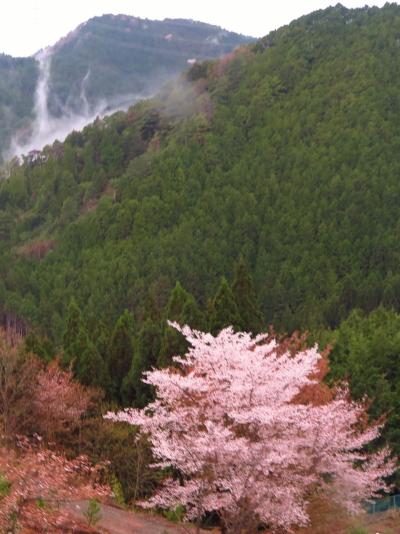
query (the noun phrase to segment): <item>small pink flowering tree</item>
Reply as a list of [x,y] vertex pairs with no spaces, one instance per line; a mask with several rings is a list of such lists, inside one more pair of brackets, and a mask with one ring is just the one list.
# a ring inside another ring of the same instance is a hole
[[34,389],[32,397],[32,406],[37,420],[35,425],[39,434],[49,440],[54,438],[56,434],[68,433],[75,428],[79,428],[82,422],[82,417],[92,404],[95,398],[99,397],[99,393],[95,390],[82,385],[73,378],[73,374],[71,370],[62,370],[59,365],[58,361],[54,360],[38,372],[36,378],[36,386]]
[[178,367],[146,372],[144,381],[155,387],[156,399],[143,410],[129,409],[117,414],[107,413],[107,418],[140,426],[150,439],[158,467],[171,468],[180,475],[178,479],[170,478],[154,496],[141,506],[168,508],[184,505],[188,519],[197,519],[207,512],[217,512],[227,532],[255,531],[253,526],[261,522],[272,528],[289,531],[291,526],[308,524],[307,501],[312,492],[323,489],[351,511],[358,511],[361,502],[376,495],[376,491],[388,489],[383,479],[393,472],[394,465],[386,449],[369,456],[362,449],[380,434],[379,426],[367,427],[365,423],[365,405],[350,401],[347,389],[338,390],[326,403],[316,405],[299,400],[303,390],[316,382],[321,356],[316,348],[296,352],[284,351],[278,343],[263,336],[253,338],[248,333],[235,333],[229,327],[215,337],[170,323],[184,334],[192,347],[186,356],[173,358]]

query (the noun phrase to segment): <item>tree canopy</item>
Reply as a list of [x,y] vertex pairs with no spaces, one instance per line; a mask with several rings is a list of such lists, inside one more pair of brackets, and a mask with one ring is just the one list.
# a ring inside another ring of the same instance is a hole
[[380,434],[379,426],[365,427],[362,422],[366,406],[349,400],[347,390],[339,390],[322,402],[314,403],[301,401],[299,396],[306,387],[317,387],[317,381],[309,377],[317,375],[321,356],[315,348],[293,353],[265,336],[252,337],[248,334],[236,333],[230,328],[223,330],[216,337],[186,328],[181,329],[175,322],[174,327],[184,334],[191,347],[185,357],[177,356],[173,359],[181,368],[147,371],[144,382],[156,388],[156,399],[142,410],[125,410],[117,414],[107,413],[107,418],[140,426],[144,433],[149,433],[157,467],[171,468],[180,474],[178,481],[173,478],[166,481],[149,502],[141,503],[145,507],[173,508],[183,504],[188,519],[199,519],[206,513],[217,512],[229,533],[256,532],[259,523],[288,532],[293,525],[303,525],[308,522],[307,503],[313,491],[318,487],[353,511],[366,499],[387,488],[384,479],[394,471],[394,462],[389,461],[389,451],[383,450],[370,456],[362,449]]

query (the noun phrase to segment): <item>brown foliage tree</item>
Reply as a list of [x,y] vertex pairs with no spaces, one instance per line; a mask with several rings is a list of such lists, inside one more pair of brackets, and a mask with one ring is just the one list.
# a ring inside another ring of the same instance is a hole
[[82,421],[82,417],[99,397],[100,393],[93,389],[84,386],[72,378],[74,376],[70,370],[66,371],[61,369],[57,360],[55,360],[39,371],[36,378],[36,384],[33,393],[33,408],[37,417],[36,420],[37,427],[36,431],[47,440],[53,440],[56,436],[60,437],[66,432],[70,432],[81,427]]
[[32,398],[34,389],[35,379],[40,368],[40,361],[35,357],[24,353],[21,346],[21,338],[14,334],[0,330],[0,432],[7,438],[19,433],[23,433],[31,424],[34,419]]

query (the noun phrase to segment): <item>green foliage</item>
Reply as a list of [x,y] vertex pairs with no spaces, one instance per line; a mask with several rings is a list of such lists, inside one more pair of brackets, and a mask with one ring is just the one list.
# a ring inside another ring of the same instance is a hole
[[77,354],[76,344],[78,340],[78,336],[84,330],[81,311],[76,302],[73,298],[68,307],[66,321],[66,326],[63,338],[63,345],[65,353],[64,358],[64,363],[70,363]]
[[90,499],[87,508],[83,513],[87,521],[88,526],[96,525],[100,520],[102,516],[100,503],[95,499]]
[[348,530],[349,534],[368,534],[368,530],[365,527],[361,526],[354,526],[356,527],[351,527],[349,531]]
[[40,509],[44,509],[46,506],[46,504],[44,500],[42,499],[44,498],[38,497],[40,498],[36,499],[36,506]]
[[238,307],[231,289],[226,279],[223,277],[219,288],[211,305],[209,320],[209,328],[212,333],[216,335],[219,331],[228,326],[232,326],[236,330],[240,329],[241,320]]
[[56,354],[52,342],[46,337],[42,337],[36,331],[31,330],[24,339],[24,347],[27,353],[31,353],[36,355],[46,362],[50,361],[54,358]]
[[126,504],[122,486],[120,482],[116,476],[112,474],[110,481],[110,485],[113,495],[115,502],[121,506],[123,506]]
[[143,373],[151,368],[156,366],[161,344],[161,328],[158,322],[153,321],[150,317],[143,322],[136,341],[134,356],[131,367],[122,384],[122,396],[124,404],[129,405],[133,404],[138,407],[143,407],[152,399],[152,391],[150,387],[142,382]]
[[132,364],[133,354],[134,350],[133,345],[133,336],[134,332],[133,317],[126,309],[117,322],[111,338],[108,356],[108,373],[112,377],[114,393],[120,400],[120,391],[124,377],[128,374]]
[[266,325],[264,323],[263,315],[257,301],[257,297],[254,288],[252,278],[243,259],[241,259],[236,266],[235,275],[232,285],[232,291],[238,310],[240,317],[240,322],[239,326],[240,330],[255,333],[259,333],[263,328],[266,329]]
[[11,484],[4,476],[0,474],[0,499],[9,495],[10,493],[11,488]]
[[185,512],[185,507],[181,505],[180,505],[173,509],[172,509],[164,511],[164,514],[165,518],[172,522],[179,523],[183,521],[184,520]]
[[390,444],[396,454],[400,453],[400,357],[400,315],[393,311],[379,308],[367,315],[358,310],[353,311],[347,320],[342,323],[335,334],[334,347],[330,357],[331,365],[331,379],[348,379],[353,398],[360,400],[366,395],[371,399],[369,413],[373,419],[378,419],[383,416],[387,415],[387,422],[384,429],[383,436]]
[[98,387],[106,390],[110,390],[110,378],[106,364],[102,356],[95,345],[90,338],[82,317],[81,311],[73,298],[69,304],[63,340],[64,353],[63,356],[63,362],[65,366],[71,365],[75,376],[83,385]]
[[164,317],[165,323],[158,360],[156,365],[162,367],[170,365],[172,356],[186,354],[188,345],[183,335],[175,329],[167,325],[166,321],[175,321],[182,325],[188,325],[194,328],[200,329],[204,328],[204,318],[202,313],[198,307],[193,296],[184,290],[178,281],[170,295],[168,302],[164,311]]
[[77,341],[75,345],[75,355],[73,367],[74,373],[77,379],[84,385],[98,387],[105,390],[109,389],[109,377],[107,368],[105,363],[94,344],[90,340],[85,330],[81,329],[78,335]]

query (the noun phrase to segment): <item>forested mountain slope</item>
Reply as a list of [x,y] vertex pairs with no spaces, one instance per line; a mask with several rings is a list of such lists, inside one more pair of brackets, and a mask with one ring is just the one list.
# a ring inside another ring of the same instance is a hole
[[13,135],[18,131],[22,132],[34,117],[34,97],[38,74],[38,66],[36,61],[32,58],[14,58],[0,53],[0,162],[3,149],[7,147]]
[[370,413],[375,417],[390,413],[385,438],[399,452],[399,404],[400,218],[400,7],[390,3],[383,8],[346,9],[340,6],[313,13],[222,59],[196,64],[157,96],[71,134],[65,142],[46,147],[40,158],[9,167],[10,176],[0,183],[0,302],[3,321],[31,331],[27,339],[28,348],[47,360],[61,351],[64,365],[72,364],[75,375],[85,384],[101,386],[114,401],[144,406],[152,392],[141,381],[141,372],[155,365],[167,365],[172,355],[185,352],[188,344],[165,323],[167,318],[215,333],[229,324],[237,329],[259,331],[271,322],[277,330],[309,329],[331,341],[337,341],[331,357],[333,379],[351,376],[351,390],[358,399],[366,393],[374,400]]
[[241,255],[249,264],[265,319],[280,328],[335,326],[356,306],[370,311],[381,303],[400,309],[399,238],[399,146],[400,8],[393,4],[385,7],[348,10],[340,6],[309,15],[219,62],[195,65],[181,81],[167,87],[160,96],[71,135],[65,143],[46,148],[47,163],[17,167],[1,185],[1,301],[5,309],[42,328],[55,340],[61,340],[65,310],[73,295],[87,318],[100,319],[110,326],[125,307],[140,315],[147,297],[152,294],[161,308],[177,280],[204,305],[217,289],[221,275],[230,277],[235,263]]
[[162,21],[155,21],[123,15],[104,15],[89,20],[52,47],[51,85],[49,105],[54,114],[60,114],[66,105],[76,106],[79,112],[82,103],[80,99],[83,82],[89,106],[96,107],[101,99],[109,99],[115,101],[124,96],[143,94],[156,91],[164,81],[172,78],[188,66],[188,61],[215,58],[231,51],[237,46],[250,42],[252,38],[226,31],[219,27],[183,19],[166,19]]
[[137,100],[140,95],[148,95],[156,92],[165,81],[174,77],[188,66],[188,62],[218,57],[240,45],[255,40],[208,24],[181,19],[173,20],[155,21],[123,15],[104,15],[87,21],[45,51],[46,63],[40,62],[40,55],[28,58],[15,58],[0,55],[1,80],[0,85],[0,158],[4,150],[6,155],[11,141],[23,147],[20,151],[12,146],[10,155],[20,154],[28,140],[40,130],[34,122],[43,119],[37,116],[43,112],[36,103],[34,96],[42,79],[41,95],[35,97],[46,101],[46,120],[64,117],[73,124],[72,119],[84,116],[89,119],[107,110],[125,108]]

